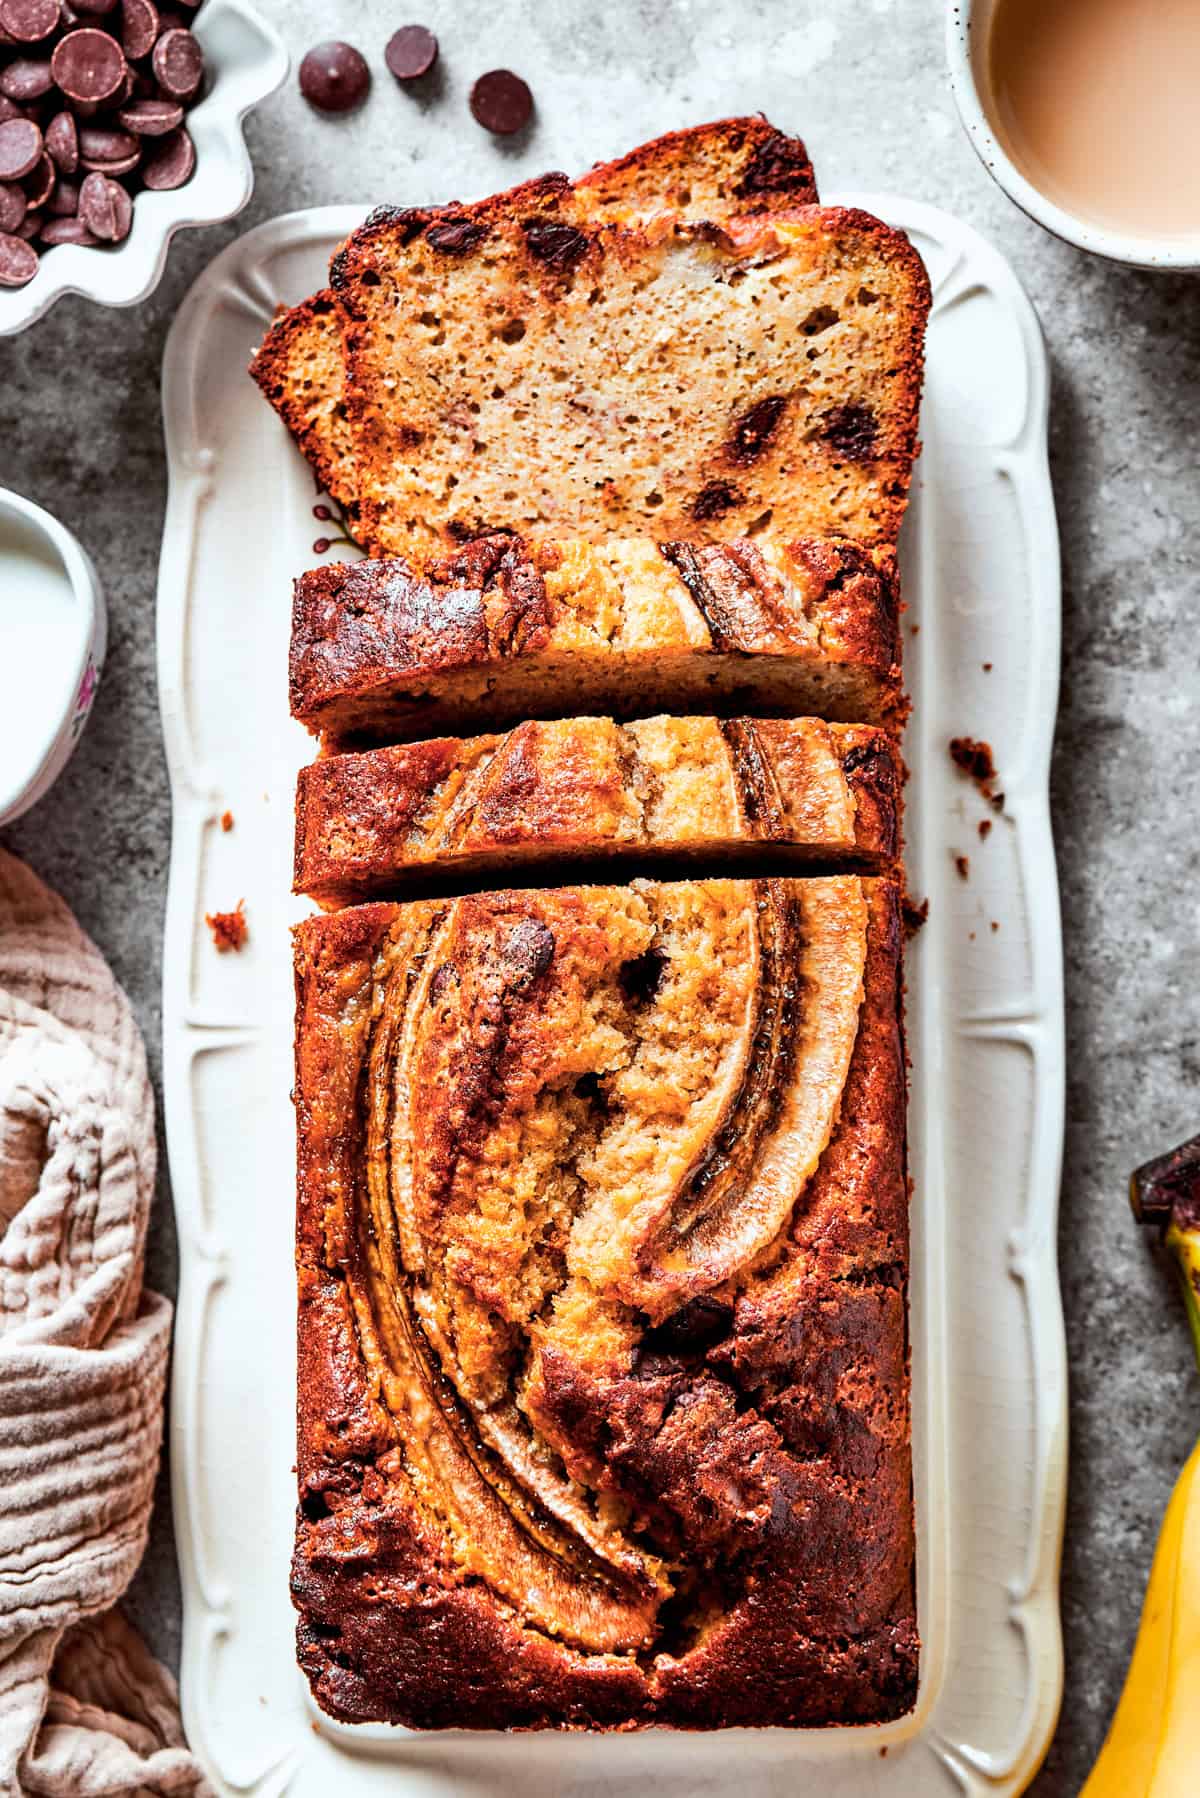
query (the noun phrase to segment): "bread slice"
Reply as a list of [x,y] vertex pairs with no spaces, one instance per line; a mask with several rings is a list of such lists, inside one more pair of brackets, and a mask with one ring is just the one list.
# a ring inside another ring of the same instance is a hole
[[[598,165],[575,183],[572,205],[581,217],[615,217],[624,211],[671,210],[683,218],[722,220],[726,217],[815,202],[817,193],[811,165],[802,141],[778,131],[760,116],[727,119],[667,134],[614,161]],[[357,496],[352,440],[344,410],[341,323],[333,293],[327,288],[276,318],[249,370],[294,437],[322,489],[342,505],[352,504]]]
[[308,920],[296,930],[299,1334],[299,1510],[293,1574],[300,1659],[319,1705],[338,1718],[436,1728],[824,1725],[889,1720],[912,1707],[917,1675],[905,1300],[908,1253],[899,905],[896,883],[849,876],[807,880],[641,882],[362,906]]
[[297,786],[295,888],[329,907],[430,882],[431,875],[457,883],[516,878],[529,869],[541,885],[555,864],[617,858],[645,863],[669,857],[676,866],[699,857],[728,868],[761,855],[765,845],[797,862],[887,863],[897,854],[902,767],[894,740],[877,728],[801,719],[760,720],[658,717],[622,725],[605,716],[525,723],[505,735],[447,738],[321,758],[301,772]]
[[894,548],[904,510],[915,452],[929,289],[924,266],[906,238],[862,211],[813,207],[714,224],[662,214],[612,225],[578,220],[566,180],[546,179],[475,209],[378,210],[335,257],[331,281],[342,311],[357,498],[350,510],[352,534],[371,552],[428,559],[473,536],[500,529],[602,540],[652,529],[660,538],[723,541],[770,532],[778,541],[833,536]]
[[326,565],[301,577],[295,587],[290,669],[291,711],[311,729],[345,748],[472,728],[496,729],[534,718],[605,712],[621,719],[663,711],[815,716],[842,722],[895,723],[900,711],[897,600],[893,566],[850,543],[801,541],[785,549],[747,542],[708,547],[637,539],[596,544],[541,541],[500,536],[478,539],[421,575],[395,560]]

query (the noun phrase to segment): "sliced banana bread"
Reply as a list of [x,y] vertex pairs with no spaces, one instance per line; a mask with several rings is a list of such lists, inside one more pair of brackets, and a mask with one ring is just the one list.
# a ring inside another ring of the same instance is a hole
[[347,748],[473,726],[489,730],[532,718],[604,712],[623,718],[662,711],[788,714],[866,723],[894,722],[900,707],[896,589],[891,564],[850,543],[799,541],[784,551],[765,542],[722,545],[658,544],[644,538],[598,544],[480,538],[420,575],[396,560],[326,565],[301,577],[295,588],[290,674],[292,714]]
[[404,906],[372,904],[308,920],[296,930],[299,1328],[299,1510],[293,1574],[300,1658],[319,1704],[337,1718],[435,1728],[823,1725],[886,1721],[912,1708],[917,1674],[905,1299],[908,1257],[899,903],[894,882],[843,878],[704,881],[495,893]]
[[505,879],[529,868],[544,882],[548,864],[615,856],[644,861],[702,856],[730,867],[759,853],[765,843],[796,861],[889,862],[897,853],[902,767],[894,739],[870,726],[829,724],[816,720],[657,717],[622,725],[602,716],[524,723],[505,735],[438,739],[322,758],[301,771],[297,786],[295,888],[330,907],[439,877],[443,880]]
[[[614,217],[623,210],[672,210],[682,217],[714,219],[815,202],[818,194],[803,142],[778,131],[760,116],[723,120],[664,135],[609,163],[600,164],[576,182],[573,204],[581,217]],[[333,294],[327,288],[277,317],[251,364],[251,373],[290,431],[324,491],[346,506],[356,498],[352,441],[343,406],[344,377],[341,324]]]
[[652,529],[661,537],[724,541],[769,532],[779,541],[837,534],[872,546],[896,544],[914,461],[929,288],[923,264],[907,239],[864,212],[814,207],[714,224],[662,214],[612,225],[577,219],[569,183],[549,178],[474,209],[378,210],[333,263],[332,285],[341,306],[347,367],[346,397],[359,497],[350,509],[352,534],[373,553],[431,558],[458,542],[498,529],[602,539]]

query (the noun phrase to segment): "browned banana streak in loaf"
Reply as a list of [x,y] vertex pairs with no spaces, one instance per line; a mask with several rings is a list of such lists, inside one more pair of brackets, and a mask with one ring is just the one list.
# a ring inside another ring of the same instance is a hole
[[496,536],[475,541],[420,571],[400,558],[327,566],[300,577],[295,590],[290,672],[292,713],[311,729],[342,743],[428,736],[438,729],[601,710],[626,718],[658,710],[790,713],[850,722],[895,724],[903,711],[898,660],[898,595],[893,557],[836,539],[697,547],[635,538],[598,543]]
[[294,1574],[301,1660],[322,1706],[338,1717],[440,1727],[821,1724],[887,1720],[912,1706],[916,1673],[905,1317],[907,1235],[897,885],[848,875],[810,880],[702,881],[501,892],[405,905],[368,904],[297,927],[300,1348],[300,1506]]
[[322,757],[301,771],[297,784],[295,888],[330,906],[413,888],[434,878],[455,883],[530,869],[545,884],[547,865],[617,858],[642,863],[704,859],[711,868],[760,859],[765,844],[791,861],[872,867],[889,864],[897,852],[902,766],[893,738],[873,726],[827,724],[816,719],[652,718],[621,724],[605,716],[525,722],[506,734],[432,740]]

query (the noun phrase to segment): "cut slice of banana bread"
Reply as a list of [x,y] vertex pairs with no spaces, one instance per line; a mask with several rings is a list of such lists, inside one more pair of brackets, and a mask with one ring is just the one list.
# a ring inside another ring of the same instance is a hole
[[459,542],[498,529],[602,539],[654,529],[660,537],[723,541],[770,532],[778,541],[837,534],[871,546],[896,544],[915,454],[929,286],[921,260],[906,238],[860,210],[810,208],[713,224],[662,214],[612,225],[576,218],[569,183],[549,178],[474,209],[379,210],[334,260],[331,283],[341,305],[347,370],[346,402],[357,472],[352,534],[373,553],[430,558]]
[[668,857],[677,864],[699,856],[730,866],[751,859],[767,845],[797,861],[837,861],[862,866],[890,862],[897,852],[902,766],[894,740],[878,728],[803,720],[658,717],[622,725],[605,716],[525,723],[505,735],[439,739],[322,758],[301,771],[297,786],[295,888],[330,907],[427,882],[432,873],[454,882],[507,879],[536,866],[539,883],[555,863],[617,857],[647,862]]
[[293,1573],[300,1659],[319,1705],[338,1718],[433,1728],[828,1725],[886,1721],[912,1708],[917,1672],[905,1297],[908,1250],[899,898],[895,882],[842,878],[644,882],[360,906],[307,921],[296,930],[299,1338],[299,1509]]
[[765,542],[703,546],[652,542],[645,538],[596,544],[481,537],[420,575],[397,560],[332,564],[301,576],[295,587],[290,672],[293,716],[347,748],[471,727],[499,728],[532,718],[604,712],[623,718],[663,711],[801,715],[851,722],[895,723],[900,711],[896,587],[891,562],[850,543],[801,540],[784,551]]
[[[572,204],[581,217],[613,217],[624,211],[673,210],[681,217],[713,219],[817,202],[813,172],[802,141],[778,131],[761,117],[727,119],[668,134],[643,145],[618,160],[598,165],[576,182]],[[344,373],[340,319],[333,293],[327,288],[277,317],[251,364],[252,375],[286,424],[324,491],[345,507],[356,498],[352,442],[343,407]]]

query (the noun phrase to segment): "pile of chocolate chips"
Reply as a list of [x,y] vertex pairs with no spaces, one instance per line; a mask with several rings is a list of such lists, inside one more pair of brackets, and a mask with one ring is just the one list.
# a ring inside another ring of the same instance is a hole
[[[130,233],[135,192],[178,188],[190,178],[195,164],[195,148],[183,124],[186,109],[199,97],[204,75],[203,54],[182,13],[159,11],[153,0],[0,0],[0,286],[18,287],[33,279],[40,250],[65,243],[99,247],[120,242]],[[198,0],[181,0],[191,13]]]

